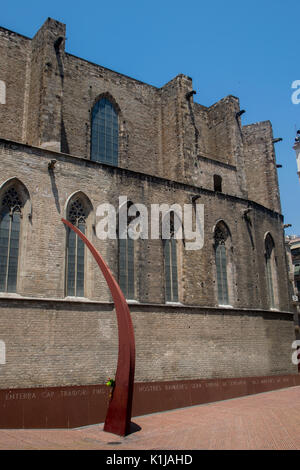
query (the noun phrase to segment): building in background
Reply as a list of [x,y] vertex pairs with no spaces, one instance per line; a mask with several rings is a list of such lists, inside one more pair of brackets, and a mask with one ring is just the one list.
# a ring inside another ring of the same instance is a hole
[[295,287],[296,295],[298,295],[300,300],[300,236],[298,235],[291,235],[286,237],[287,240],[290,248],[293,267],[293,274]]
[[[288,264],[288,268],[291,288],[292,296],[293,303],[295,308],[294,318],[295,330],[295,334],[296,340],[300,341],[300,236],[295,235],[286,236],[286,248]],[[300,373],[300,364],[298,364],[298,370]]]
[[296,135],[295,142],[293,148],[294,148],[296,153],[297,169],[298,170],[297,173],[300,180],[300,130],[297,131],[297,137]]

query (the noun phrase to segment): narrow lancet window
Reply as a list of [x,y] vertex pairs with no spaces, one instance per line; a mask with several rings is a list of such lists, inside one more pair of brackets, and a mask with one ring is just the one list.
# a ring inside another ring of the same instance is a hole
[[118,139],[119,135],[118,126],[118,114],[113,104],[106,98],[101,98],[94,106],[92,112],[91,135],[91,160],[92,160],[118,166]]
[[165,283],[165,300],[168,302],[178,302],[178,278],[177,255],[177,241],[175,237],[175,225],[174,212],[170,212],[170,239],[163,240],[164,256]]
[[[84,297],[85,266],[85,250],[83,241],[78,237],[74,231],[68,229],[67,236],[67,277],[66,288],[68,296]],[[87,214],[81,199],[77,199],[71,203],[68,214],[68,219],[74,226],[78,227],[81,232],[85,234],[86,226],[86,220]]]
[[17,284],[19,249],[20,229],[22,213],[22,203],[17,191],[13,186],[4,193],[0,210],[0,291],[5,292],[16,292]]
[[226,242],[229,236],[229,234],[225,224],[221,223],[216,227],[214,236],[215,242],[215,258],[217,279],[218,299],[219,305],[228,305],[229,303],[228,287],[227,264],[227,253]]

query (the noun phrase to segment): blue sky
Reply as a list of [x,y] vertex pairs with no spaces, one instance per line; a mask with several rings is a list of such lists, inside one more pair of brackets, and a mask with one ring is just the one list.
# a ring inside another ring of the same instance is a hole
[[104,1],[99,0],[67,1],[10,0],[2,5],[0,25],[27,36],[32,37],[48,16],[67,24],[67,35],[66,50],[70,53],[159,87],[181,72],[193,78],[193,86],[197,93],[194,100],[208,107],[229,93],[239,97],[241,108],[247,110],[242,119],[243,124],[266,120],[271,120],[275,137],[282,137],[284,141],[276,144],[277,163],[284,166],[278,170],[282,206],[285,222],[293,225],[285,234],[300,233],[299,203],[300,199],[300,183],[297,174],[295,154],[292,148],[296,129],[300,129],[300,104],[294,105],[291,100],[293,80],[300,80],[300,44],[299,40],[300,18],[300,0],[253,0],[247,2],[239,0],[215,0],[211,2],[204,0],[150,0]]

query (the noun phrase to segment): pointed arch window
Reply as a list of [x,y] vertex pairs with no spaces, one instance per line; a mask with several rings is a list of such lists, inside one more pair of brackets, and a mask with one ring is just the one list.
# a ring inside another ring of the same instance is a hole
[[229,237],[229,233],[224,223],[221,223],[216,226],[214,237],[215,243],[215,258],[217,279],[218,301],[219,305],[229,305],[228,283],[227,268],[227,255],[226,242]]
[[118,139],[119,135],[118,122],[118,114],[113,104],[107,98],[103,98],[97,101],[92,110],[91,137],[91,160],[92,160],[118,166]]
[[[68,228],[67,231],[67,250],[66,283],[66,291],[68,296],[84,297],[85,269],[85,249],[83,241],[76,235],[76,233]],[[84,234],[86,231],[86,226],[87,212],[81,199],[77,199],[70,203],[68,214],[68,220]]]
[[130,223],[135,217],[128,217],[128,211],[131,206],[133,206],[133,203],[129,201],[126,205],[121,208],[120,207],[119,216],[121,211],[126,211],[128,223],[126,229],[126,233],[120,234],[119,239],[119,283],[123,293],[126,298],[133,300],[135,297],[135,241],[132,237],[131,239],[128,227]]
[[20,229],[23,205],[17,191],[13,186],[4,193],[0,209],[0,291],[5,292],[16,292],[17,284],[18,263],[19,255]]
[[165,282],[165,300],[168,302],[178,302],[178,283],[177,248],[177,241],[175,237],[175,233],[174,212],[170,212],[170,239],[163,240],[164,260]]
[[270,234],[267,234],[265,241],[265,250],[266,266],[266,270],[267,286],[269,298],[270,307],[273,308],[275,307],[275,293],[274,289],[275,277],[276,276],[275,271],[275,261],[274,246],[274,242]]

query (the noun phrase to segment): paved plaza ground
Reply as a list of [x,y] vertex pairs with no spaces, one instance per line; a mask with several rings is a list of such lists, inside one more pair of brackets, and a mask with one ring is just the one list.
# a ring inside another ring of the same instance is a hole
[[133,420],[141,429],[123,438],[103,431],[103,423],[78,429],[66,430],[0,430],[0,449],[14,450],[29,449],[52,449],[62,450],[66,449],[89,450],[95,449],[116,450],[134,449],[181,450],[201,449],[210,450],[236,449],[247,450],[254,449],[277,450],[300,450],[300,386],[214,403],[196,406],[133,418]]

